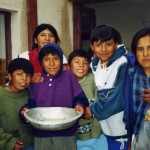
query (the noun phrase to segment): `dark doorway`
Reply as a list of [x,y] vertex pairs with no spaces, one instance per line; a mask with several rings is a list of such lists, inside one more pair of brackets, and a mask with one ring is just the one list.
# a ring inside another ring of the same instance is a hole
[[91,8],[86,7],[81,4],[77,3],[75,3],[73,4],[74,10],[74,49],[77,49],[82,48],[86,50],[89,49],[89,44],[90,34],[92,30],[95,26],[96,22],[95,17],[95,10]]
[[2,11],[0,11],[0,46],[1,44],[0,49],[0,85],[6,84],[5,83],[5,81],[7,73],[7,66],[10,61],[11,61],[12,57],[12,53],[11,38],[11,26],[10,28],[11,22],[11,16],[10,12]]

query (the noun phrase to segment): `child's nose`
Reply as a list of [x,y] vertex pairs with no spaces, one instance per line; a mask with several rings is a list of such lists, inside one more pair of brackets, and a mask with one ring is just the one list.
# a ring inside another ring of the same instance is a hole
[[83,67],[83,63],[81,61],[79,64],[80,67]]
[[149,52],[150,53],[147,49],[144,49],[143,54],[145,56],[149,56]]
[[23,72],[22,79],[26,80],[27,76],[27,75],[28,74],[24,73]]
[[102,44],[102,51],[106,51],[106,45],[104,44]]
[[54,61],[52,60],[50,60],[49,63],[50,66],[53,66],[54,65]]
[[46,35],[46,40],[49,41],[50,40],[50,36],[48,35]]

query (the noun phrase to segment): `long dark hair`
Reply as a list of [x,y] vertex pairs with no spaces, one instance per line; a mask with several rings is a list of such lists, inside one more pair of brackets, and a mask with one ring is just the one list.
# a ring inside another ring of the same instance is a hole
[[52,25],[48,24],[41,24],[37,26],[33,34],[32,41],[32,49],[36,48],[37,47],[39,46],[35,43],[35,38],[37,38],[38,34],[44,30],[48,29],[51,33],[52,31],[52,33],[54,36],[56,40],[57,45],[60,41],[60,39],[59,38],[56,30]]
[[133,54],[136,55],[136,52],[137,44],[140,38],[144,37],[145,36],[150,35],[150,28],[144,28],[140,30],[133,36],[133,37],[131,45],[131,49]]

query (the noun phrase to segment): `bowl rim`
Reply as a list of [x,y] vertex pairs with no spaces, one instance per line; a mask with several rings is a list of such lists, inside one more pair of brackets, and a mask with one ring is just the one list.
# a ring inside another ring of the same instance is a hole
[[[24,115],[27,120],[32,124],[32,123],[36,124],[45,125],[57,125],[72,122],[70,121],[74,121],[81,117],[83,113],[76,111],[77,115],[71,118],[66,118],[68,119],[63,120],[63,122],[59,123],[61,122],[55,122],[54,120],[52,121],[53,120],[45,121],[40,121],[39,119],[39,121],[32,118],[28,115],[28,112],[24,112]],[[38,108],[42,108],[42,109],[46,108],[47,109],[52,108],[56,108],[69,109],[76,110],[74,108],[60,107],[35,107]],[[29,110],[29,111],[34,109],[36,108],[32,108],[30,109]]]

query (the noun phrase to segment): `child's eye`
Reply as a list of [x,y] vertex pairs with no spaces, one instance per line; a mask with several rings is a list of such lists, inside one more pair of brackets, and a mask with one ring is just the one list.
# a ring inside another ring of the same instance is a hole
[[49,61],[49,59],[48,58],[44,58],[44,61]]
[[50,37],[54,37],[54,35],[52,34],[50,35],[48,36]]
[[27,74],[27,77],[31,77],[31,74]]
[[40,36],[45,36],[45,34],[40,34]]
[[149,52],[150,50],[150,46],[149,45],[147,49],[148,49]]
[[23,74],[18,72],[17,75],[19,75],[19,76]]
[[139,52],[143,52],[143,48],[137,48],[136,51]]
[[80,63],[78,62],[80,61],[75,61],[76,64]]
[[107,46],[111,46],[113,44],[109,43],[106,43]]
[[88,62],[84,62],[85,65],[88,65]]
[[60,58],[55,57],[54,60],[58,60]]
[[97,47],[102,45],[99,43],[98,43],[94,45],[97,46]]

